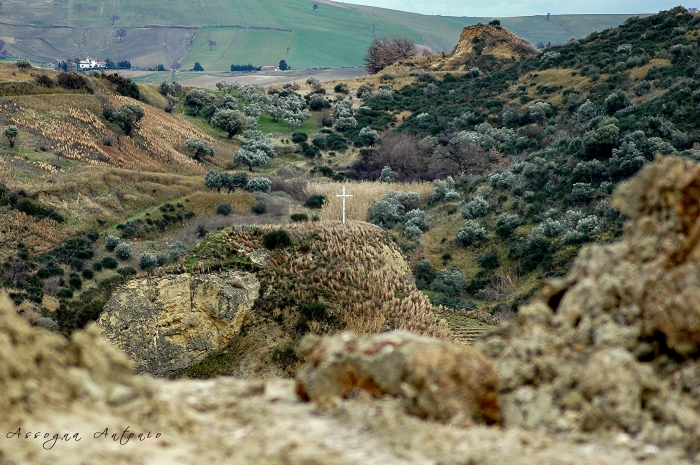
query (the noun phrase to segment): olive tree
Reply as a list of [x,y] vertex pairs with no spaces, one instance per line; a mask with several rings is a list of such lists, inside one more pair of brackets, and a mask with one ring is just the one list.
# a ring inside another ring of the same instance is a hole
[[227,132],[228,139],[230,139],[235,135],[244,131],[248,124],[248,120],[245,114],[237,110],[223,109],[215,112],[210,121],[211,125]]
[[10,125],[5,129],[3,134],[7,138],[11,148],[13,148],[15,144],[15,140],[19,133],[18,127],[14,125]]
[[187,149],[193,152],[193,158],[198,161],[201,161],[201,156],[208,155],[214,155],[214,151],[210,145],[208,141],[201,139],[186,139],[186,145]]

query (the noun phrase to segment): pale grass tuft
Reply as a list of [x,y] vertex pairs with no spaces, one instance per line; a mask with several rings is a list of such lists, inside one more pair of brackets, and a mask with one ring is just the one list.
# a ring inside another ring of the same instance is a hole
[[346,186],[346,193],[354,196],[346,200],[346,216],[348,220],[367,221],[367,210],[369,206],[377,202],[389,191],[417,192],[423,204],[429,201],[433,188],[432,183],[426,182],[396,183],[386,183],[366,181],[358,182],[353,181],[344,183],[336,182],[318,183],[310,182],[305,189],[306,195],[324,195],[328,201],[319,212],[320,218],[326,220],[342,220],[342,200],[334,195],[342,193],[343,184]]

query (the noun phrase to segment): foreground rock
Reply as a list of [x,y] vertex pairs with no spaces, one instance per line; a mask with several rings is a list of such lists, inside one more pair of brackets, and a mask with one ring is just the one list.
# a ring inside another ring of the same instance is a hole
[[620,187],[614,197],[614,205],[631,219],[621,240],[611,245],[594,245],[584,248],[566,277],[546,282],[534,302],[521,308],[516,321],[476,344],[494,361],[498,372],[500,401],[505,425],[555,433],[565,432],[578,435],[621,435],[622,440],[650,444],[656,447],[678,446],[700,460],[700,356],[700,166],[686,159],[669,157],[659,159],[648,165],[634,178]]
[[135,364],[136,373],[149,373],[155,376],[167,376],[187,367],[200,360],[210,351],[223,347],[239,332],[245,318],[259,295],[260,284],[253,274],[242,272],[225,272],[218,274],[194,275],[190,274],[170,275],[161,278],[132,280],[114,294],[106,306],[98,322],[105,337],[126,353]]
[[303,398],[326,404],[334,398],[345,398],[356,397],[364,392],[374,397],[386,394],[400,397],[406,411],[424,418],[439,420],[455,424],[470,424],[474,422],[490,424],[499,422],[499,412],[496,395],[496,374],[490,363],[479,351],[467,346],[457,345],[431,338],[423,337],[403,331],[369,337],[359,337],[349,332],[323,339],[308,338],[301,342],[307,363],[297,376],[297,393]]
[[295,394],[292,380],[247,381],[225,378],[203,381],[174,381],[133,376],[131,364],[121,352],[100,336],[95,325],[74,333],[71,341],[32,327],[15,312],[8,298],[0,298],[0,463],[18,465],[129,464],[169,464],[302,465],[313,464],[336,465],[414,465],[442,464],[446,465],[559,464],[578,465],[679,464],[688,464],[671,449],[656,450],[641,444],[619,442],[575,443],[565,438],[520,430],[481,426],[464,428],[427,421],[405,413],[403,401],[389,397],[373,400],[337,400],[321,411],[314,403],[301,402]]

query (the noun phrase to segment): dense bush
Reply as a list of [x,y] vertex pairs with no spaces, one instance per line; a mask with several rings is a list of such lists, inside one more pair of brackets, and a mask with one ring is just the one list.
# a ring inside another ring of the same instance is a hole
[[473,220],[467,220],[462,228],[458,232],[456,238],[458,241],[467,246],[471,245],[484,240],[486,236],[486,232],[484,228],[478,223]]
[[251,211],[256,214],[261,215],[259,214],[264,214],[268,211],[267,210],[265,203],[261,202],[257,202],[251,207]]
[[319,209],[323,207],[323,206],[326,201],[326,197],[322,195],[313,195],[308,198],[304,204],[305,207],[313,209]]
[[216,213],[220,215],[227,216],[231,214],[232,212],[232,207],[230,203],[222,203],[217,206]]
[[304,222],[309,220],[308,214],[304,213],[295,213],[290,215],[290,219],[294,222]]
[[94,276],[94,271],[90,269],[83,269],[81,273],[82,277],[86,279],[92,279]]
[[158,255],[151,253],[145,252],[139,255],[139,265],[141,269],[146,270],[155,268],[158,264]]
[[102,261],[102,265],[107,269],[115,269],[118,267],[118,263],[114,258],[110,257],[105,257]]
[[182,241],[178,241],[171,244],[169,250],[169,255],[171,259],[176,259],[185,254],[186,250],[185,246]]
[[430,286],[431,290],[442,293],[449,297],[457,297],[466,289],[466,283],[464,275],[461,271],[454,269],[441,269],[436,274]]
[[265,234],[263,237],[263,246],[269,250],[288,247],[292,245],[292,241],[287,231],[280,229],[279,230],[275,230]]
[[463,218],[468,219],[475,219],[483,217],[487,215],[489,206],[487,202],[481,197],[476,197],[476,198],[464,204],[461,211]]
[[115,247],[114,252],[115,256],[120,259],[124,260],[128,260],[131,256],[131,247],[129,244],[122,242]]
[[121,241],[122,240],[118,237],[113,235],[107,235],[105,239],[105,246],[106,250],[110,251],[114,251],[116,247]]
[[247,190],[251,192],[270,192],[271,186],[271,179],[264,177],[256,177],[254,178],[250,178],[247,185]]

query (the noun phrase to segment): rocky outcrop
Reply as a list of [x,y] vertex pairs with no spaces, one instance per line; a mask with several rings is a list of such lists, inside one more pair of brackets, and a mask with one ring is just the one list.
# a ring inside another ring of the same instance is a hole
[[239,332],[245,318],[259,295],[259,282],[253,274],[242,272],[224,272],[217,274],[190,274],[168,275],[155,279],[144,278],[130,281],[114,294],[106,306],[98,322],[105,337],[126,353],[134,363],[136,373],[147,373],[157,376],[167,376],[187,367],[200,360],[210,351],[223,347]]
[[372,336],[359,337],[349,332],[322,339],[309,336],[301,343],[307,363],[297,375],[297,392],[302,398],[324,403],[336,398],[350,398],[366,393],[374,397],[388,395],[400,397],[406,412],[425,418],[456,424],[496,423],[500,420],[496,392],[496,374],[491,364],[479,351],[467,346],[453,344],[436,339],[419,336],[406,331],[399,331],[391,333]]
[[506,426],[542,430],[550,433],[601,434],[619,434],[626,440],[666,447],[679,445],[692,455],[700,453],[700,342],[700,165],[687,159],[669,157],[656,160],[619,188],[613,199],[614,206],[630,218],[620,242],[607,245],[593,245],[584,247],[566,277],[545,282],[536,301],[521,308],[515,322],[502,327],[476,345],[494,360],[499,377],[499,399]]
[[575,442],[565,437],[522,430],[477,425],[466,428],[426,421],[405,413],[404,401],[387,396],[379,398],[335,399],[323,406],[298,400],[291,380],[250,381],[227,377],[210,380],[169,380],[133,376],[129,360],[100,335],[95,325],[74,333],[71,340],[32,327],[17,314],[8,298],[0,297],[0,463],[18,465],[73,465],[77,463],[114,464],[179,464],[292,465],[313,464],[336,465],[406,465],[445,464],[500,465],[504,464],[627,465],[642,463],[646,465],[689,465],[689,461],[670,449],[662,449],[632,441]]
[[483,55],[489,55],[499,59],[511,60],[510,59],[520,60],[539,54],[538,50],[527,41],[518,37],[508,30],[500,26],[477,24],[463,29],[459,40],[449,55],[443,59],[438,58],[438,54],[429,64],[429,68],[435,70],[448,71],[460,69],[471,58]]

